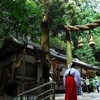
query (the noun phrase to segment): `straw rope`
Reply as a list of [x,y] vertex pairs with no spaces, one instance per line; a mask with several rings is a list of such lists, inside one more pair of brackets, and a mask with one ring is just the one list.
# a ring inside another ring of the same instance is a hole
[[64,29],[68,31],[80,31],[91,30],[100,26],[100,19],[97,20],[92,23],[87,24],[83,25],[78,25],[72,26],[70,25],[66,26],[68,25],[64,25]]

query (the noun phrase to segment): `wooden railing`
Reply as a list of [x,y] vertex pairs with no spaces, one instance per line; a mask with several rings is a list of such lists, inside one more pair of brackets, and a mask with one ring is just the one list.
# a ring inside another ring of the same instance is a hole
[[55,100],[55,86],[56,82],[49,82],[45,83],[34,88],[29,90],[22,93],[17,96],[16,100]]

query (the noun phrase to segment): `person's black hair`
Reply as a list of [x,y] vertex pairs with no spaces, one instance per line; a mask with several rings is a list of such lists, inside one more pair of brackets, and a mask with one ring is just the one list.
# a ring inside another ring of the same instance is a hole
[[75,65],[73,62],[71,67],[74,67]]
[[12,93],[15,88],[17,91],[18,86],[18,82],[14,80],[12,80],[8,81],[5,85],[5,91],[7,95],[12,96],[13,96]]

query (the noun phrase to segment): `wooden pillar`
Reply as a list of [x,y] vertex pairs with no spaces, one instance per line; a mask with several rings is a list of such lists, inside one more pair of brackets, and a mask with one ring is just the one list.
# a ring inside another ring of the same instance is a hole
[[22,93],[24,90],[24,78],[25,66],[25,59],[26,49],[23,49],[23,55],[22,68]]
[[66,31],[66,46],[67,44],[66,53],[67,61],[67,65],[72,62],[72,54],[71,41],[71,32],[70,31]]
[[16,61],[16,56],[15,54],[14,60],[12,66],[11,78],[12,80],[14,75],[14,70],[16,66],[15,67],[16,63],[15,65]]

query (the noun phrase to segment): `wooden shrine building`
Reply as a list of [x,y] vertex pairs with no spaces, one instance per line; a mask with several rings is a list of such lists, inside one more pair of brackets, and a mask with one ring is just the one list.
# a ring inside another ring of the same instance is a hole
[[49,76],[48,64],[45,58],[46,52],[47,51],[42,50],[40,46],[38,44],[32,43],[31,42],[26,44],[26,43],[21,42],[16,39],[15,38],[11,36],[10,38],[5,39],[4,43],[3,44],[1,49],[0,50],[0,93],[3,93],[4,88],[4,84],[10,79],[15,79],[19,82],[20,88],[20,92],[22,92],[28,90],[41,84],[49,81]]
[[[53,49],[50,49],[49,55],[50,53],[50,59],[51,59],[49,63],[50,63],[50,70],[48,66],[48,60],[47,62],[45,58],[47,52],[43,50],[42,50],[40,45],[32,42],[24,43],[19,41],[15,38],[11,36],[12,37],[6,38],[1,48],[0,49],[0,93],[2,93],[4,92],[4,84],[10,79],[15,79],[19,82],[20,92],[22,92],[30,89],[40,85],[41,84],[45,83],[49,81],[49,75],[53,73],[53,77],[52,77],[54,81],[56,81],[58,85],[62,84],[62,78],[63,74],[65,71],[67,67],[66,66],[66,55],[60,54],[62,53],[57,52]],[[93,70],[97,70],[100,69],[96,66],[92,66],[89,64],[85,63],[81,61],[76,58],[73,58],[72,62],[75,63],[77,69],[82,73],[86,75],[90,75]],[[1,95],[3,94],[0,94]]]

